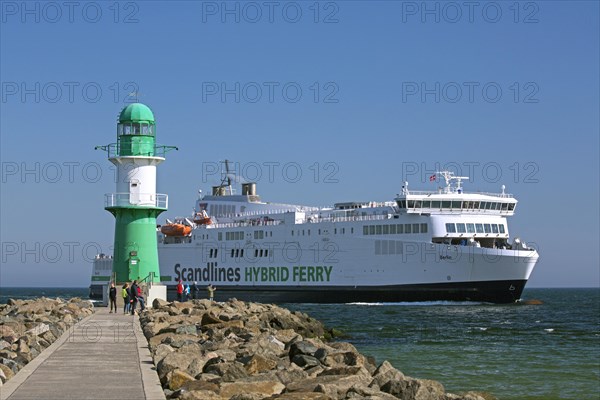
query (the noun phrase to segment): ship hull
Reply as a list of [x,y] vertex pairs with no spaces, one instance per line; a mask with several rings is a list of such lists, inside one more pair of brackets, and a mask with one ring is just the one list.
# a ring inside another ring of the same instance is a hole
[[[240,300],[267,303],[384,303],[407,302],[452,301],[487,302],[500,304],[513,303],[520,299],[527,280],[507,280],[499,281],[461,282],[432,284],[343,287],[336,286],[310,287],[252,286],[224,286],[218,287],[215,293],[215,300],[223,301],[233,297]],[[176,300],[176,286],[168,286],[168,300]],[[207,298],[207,292],[203,286],[198,298]]]

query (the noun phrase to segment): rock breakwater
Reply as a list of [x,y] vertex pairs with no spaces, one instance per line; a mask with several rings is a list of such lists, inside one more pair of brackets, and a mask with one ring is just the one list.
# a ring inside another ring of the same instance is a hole
[[21,369],[55,341],[72,326],[87,316],[93,313],[93,304],[89,301],[85,301],[78,298],[74,298],[67,301],[61,299],[39,298],[30,300],[17,300],[11,299],[5,304],[0,306],[0,386],[15,375]]
[[295,400],[304,399],[320,400],[353,399],[386,400],[491,400],[494,396],[473,392],[457,395],[446,393],[442,384],[436,381],[417,379],[406,376],[386,361],[378,365],[373,358],[360,354],[352,344],[343,342],[328,342],[324,340],[330,332],[318,321],[303,313],[290,311],[274,305],[250,303],[232,299],[223,303],[212,303],[207,300],[197,300],[183,303],[155,300],[153,307],[140,314],[141,325],[148,342],[158,374],[167,397],[185,400],[214,399],[248,400],[269,399]]

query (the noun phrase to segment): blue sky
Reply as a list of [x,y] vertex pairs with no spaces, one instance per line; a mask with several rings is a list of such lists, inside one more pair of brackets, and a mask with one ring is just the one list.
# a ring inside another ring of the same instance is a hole
[[70,10],[61,2],[1,2],[0,52],[1,108],[0,114],[2,177],[1,204],[1,286],[88,286],[93,253],[111,251],[114,218],[103,209],[103,194],[115,191],[114,171],[104,155],[93,147],[116,141],[115,118],[132,91],[156,113],[159,142],[179,146],[159,168],[159,192],[170,194],[169,216],[189,214],[199,188],[208,190],[218,177],[209,173],[219,160],[227,158],[238,162],[238,172],[250,179],[258,177],[259,194],[271,201],[326,205],[339,201],[392,199],[406,178],[413,188],[432,188],[425,176],[444,164],[473,177],[466,190],[498,191],[501,184],[521,202],[510,224],[511,233],[537,245],[542,256],[528,286],[533,287],[600,286],[599,255],[599,3],[595,1],[476,2],[471,10],[461,2],[346,1],[328,2],[194,2],[80,2]]

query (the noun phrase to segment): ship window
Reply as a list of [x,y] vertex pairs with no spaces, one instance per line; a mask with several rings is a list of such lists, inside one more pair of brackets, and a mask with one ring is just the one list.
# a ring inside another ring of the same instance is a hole
[[370,235],[374,235],[375,233],[375,227],[374,225],[370,225],[369,228],[369,233]]
[[505,233],[505,228],[503,224],[499,224],[498,226],[499,228],[499,232],[503,234]]
[[389,230],[390,234],[396,234],[396,225],[394,224],[389,226]]
[[351,234],[354,234],[354,229],[352,226],[351,230]]
[[508,208],[508,203],[501,203],[501,210],[506,211]]
[[307,230],[307,233],[310,237],[310,230],[311,229]]
[[239,257],[239,253],[240,249],[236,249],[236,257]]
[[222,239],[222,232],[219,232],[218,235],[218,240],[221,241]]
[[411,233],[411,224],[404,224],[404,232],[408,234],[409,233]]
[[482,233],[484,232],[483,225],[478,223],[479,224],[475,224],[477,234],[478,233]]
[[466,226],[467,233],[475,233],[475,227],[473,223],[467,223]]
[[412,224],[412,233],[419,233],[419,225],[418,223],[416,224]]
[[451,207],[451,201],[443,201],[441,202],[442,204],[442,208],[443,208],[447,209]]
[[213,256],[213,249],[210,249],[209,254],[209,258],[212,258]]
[[494,205],[493,209],[498,210],[500,210],[500,203],[494,203]]
[[428,229],[428,227],[427,223],[421,223],[421,233],[427,233]]
[[472,203],[473,205],[473,209],[478,209],[476,210],[480,209],[480,202],[474,202]]
[[508,211],[513,211],[515,208],[515,203],[508,203]]
[[422,202],[420,201],[415,201],[415,208],[421,208]]
[[345,228],[341,228],[341,233],[344,234],[345,234]]
[[376,234],[378,235],[382,234],[382,226],[380,225],[376,225]]
[[383,234],[388,234],[390,233],[389,229],[389,225],[384,225],[383,228]]
[[406,204],[405,200],[398,200],[397,203],[399,208],[406,208]]
[[397,224],[396,227],[397,234],[402,234],[404,232],[403,228],[403,224]]
[[431,208],[438,209],[440,208],[441,204],[441,202],[439,201],[432,201],[431,204]]
[[264,255],[264,251],[262,248],[260,251],[260,257],[263,257]]
[[217,257],[218,249],[215,249],[214,255],[215,259]]
[[415,201],[413,200],[409,200],[407,201],[408,207],[406,208],[413,209],[415,205]]
[[459,201],[452,201],[452,208],[455,209],[461,209],[461,203],[463,202]]
[[244,249],[241,249],[240,253],[240,257],[244,257]]
[[231,249],[231,258],[235,257],[234,256],[234,249]]
[[369,228],[366,224],[364,227],[363,225],[363,235],[368,235],[369,233]]
[[381,241],[379,240],[375,240],[375,253],[376,255],[380,255],[381,253]]
[[498,225],[496,224],[492,224],[491,227],[492,229],[492,233],[499,233],[498,229]]
[[487,233],[491,233],[491,228],[490,224],[484,224],[484,232]]
[[291,236],[294,236],[294,232],[293,229],[291,232]]
[[259,250],[257,249],[255,249],[255,258],[257,258],[259,253]]
[[453,223],[446,223],[446,229],[447,233],[455,233],[456,231],[455,224]]
[[460,233],[464,233],[466,232],[465,225],[464,223],[458,223],[456,224],[457,232]]
[[482,204],[485,204],[485,208],[483,205],[482,208],[483,209],[489,210],[491,207],[491,203],[489,202],[486,202]]
[[382,240],[381,243],[381,254],[383,255],[387,255],[388,253],[388,241],[386,240]]
[[422,203],[422,207],[425,208],[430,208],[431,206],[431,201],[427,200],[428,201],[423,201]]

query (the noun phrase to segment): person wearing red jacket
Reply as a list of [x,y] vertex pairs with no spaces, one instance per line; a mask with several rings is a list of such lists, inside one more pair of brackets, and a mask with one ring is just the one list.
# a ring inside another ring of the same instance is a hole
[[183,297],[184,287],[182,283],[182,282],[181,278],[178,282],[177,289],[177,299],[180,303],[181,302],[183,301]]

